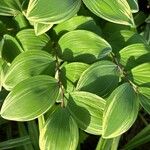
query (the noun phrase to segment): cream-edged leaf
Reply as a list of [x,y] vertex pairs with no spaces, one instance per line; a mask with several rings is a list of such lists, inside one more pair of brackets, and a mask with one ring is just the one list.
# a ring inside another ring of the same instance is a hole
[[52,24],[56,24],[64,21],[69,19],[75,15],[78,11],[80,7],[81,3],[81,0],[46,0],[30,0],[29,3],[27,11],[26,16],[28,20],[33,22],[35,23]]
[[78,143],[79,135],[78,131],[78,127],[76,123],[66,108],[62,108],[58,107],[60,108],[55,109],[49,116],[43,128],[41,129],[40,134],[40,142],[39,140],[41,150],[63,150],[61,149],[68,150],[76,150]]
[[46,32],[50,29],[52,28],[53,24],[44,24],[38,23],[34,23],[34,26],[35,34],[38,36],[45,33]]
[[61,68],[61,70],[60,77],[63,85],[68,92],[70,92],[74,90],[76,86],[77,82],[79,79],[81,75],[89,66],[88,64],[77,62],[74,62],[67,64]]
[[18,14],[21,10],[21,0],[0,0],[0,15],[5,16],[14,16]]
[[50,51],[51,45],[51,41],[48,35],[47,34],[43,34],[39,36],[36,36],[35,33],[34,29],[25,29],[20,31],[19,31],[16,36],[16,37],[20,43],[24,50],[24,51],[39,50],[43,50]]
[[131,9],[132,13],[137,13],[139,11],[138,0],[127,0],[128,3]]
[[35,76],[41,74],[47,74],[54,75],[55,71],[55,61],[53,57],[48,53],[44,51],[27,51],[23,53],[22,53],[16,57],[10,66],[7,72],[6,73],[4,81],[4,85],[3,86],[8,90],[10,90],[20,82],[24,80],[33,76]]
[[21,82],[15,86],[5,99],[1,109],[1,116],[6,119],[10,120],[21,121],[27,121],[32,120],[39,117],[41,115],[45,113],[49,108],[53,106],[58,95],[59,90],[58,81],[55,79],[49,76],[45,75],[40,75],[42,76],[36,76],[25,80]]
[[139,99],[142,106],[150,115],[150,87],[140,87],[138,88],[139,94]]
[[131,10],[126,0],[91,0],[93,1],[89,0],[83,0],[84,4],[95,14],[100,17],[102,17],[102,18],[112,22],[125,25],[129,25],[133,26],[134,24],[134,23]]
[[133,81],[134,82],[139,85],[141,84],[145,84],[150,82],[150,62],[146,62],[148,63],[144,63],[135,67],[131,70],[131,74],[130,75]]
[[103,117],[103,126],[102,130],[103,132],[102,134],[103,138],[113,138],[118,136],[124,133],[125,132],[132,126],[136,119],[138,114],[139,106],[138,108],[139,104],[137,93],[134,90],[131,84],[129,83],[124,83],[115,89],[108,98],[106,102],[106,105]]
[[75,30],[86,30],[91,31],[99,35],[103,34],[102,33],[101,29],[96,23],[93,18],[84,16],[75,16],[70,19],[66,21],[61,23],[54,27],[54,30],[56,34],[60,36],[66,33],[67,32]]
[[83,30],[75,30],[77,31],[72,31],[67,33],[60,38],[59,43],[61,50],[61,56],[64,60],[69,61],[76,61],[88,63],[93,63],[93,62],[106,56],[112,51],[111,47],[108,42],[96,34],[92,32]]
[[91,93],[85,92],[75,91],[77,92],[73,92],[67,95],[66,94],[67,103],[67,107],[69,111],[78,124],[79,127],[83,130],[87,132],[92,134],[99,135],[102,133],[102,121],[103,113],[105,105],[105,100],[102,98],[96,95]]
[[149,61],[150,55],[150,47],[146,45],[141,43],[142,44],[133,44],[123,48],[119,53],[120,53],[120,58],[121,64],[125,66],[126,68],[130,69],[138,65],[147,61]]
[[89,67],[88,68],[88,69],[83,72],[77,84],[76,90],[87,91],[96,94],[100,96],[105,96],[107,95],[116,88],[119,82],[119,77],[120,73],[117,65],[110,61],[106,61],[100,61],[93,64]]

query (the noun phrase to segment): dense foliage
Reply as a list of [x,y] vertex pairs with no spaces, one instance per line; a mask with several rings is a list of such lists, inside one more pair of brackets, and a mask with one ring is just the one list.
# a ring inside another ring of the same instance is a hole
[[82,149],[111,150],[123,149],[128,150],[140,149],[140,147],[146,150],[144,144],[150,142],[150,124],[149,126],[150,103],[150,1],[142,0],[64,0],[0,0],[0,105],[1,109],[0,114],[0,150],[6,149],[23,150],[78,150]]

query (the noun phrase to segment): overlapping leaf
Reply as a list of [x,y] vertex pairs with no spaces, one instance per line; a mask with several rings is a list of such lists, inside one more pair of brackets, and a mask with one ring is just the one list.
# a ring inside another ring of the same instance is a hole
[[149,82],[150,82],[150,62],[146,63],[144,63],[140,65],[137,66],[131,70],[131,74],[132,72],[131,77],[132,79],[135,83],[140,85],[141,84],[145,84]]
[[69,61],[79,61],[84,62],[91,63],[108,55],[111,51],[111,47],[104,39],[97,35],[89,31],[81,30],[75,30],[77,31],[72,31],[67,33],[63,36],[61,38],[59,41],[60,49],[61,47],[61,54],[63,59]]
[[73,92],[67,95],[66,96],[67,102],[68,100],[67,107],[68,109],[71,114],[78,124],[79,127],[83,130],[87,132],[92,134],[99,135],[102,133],[102,120],[103,112],[105,105],[105,100],[98,96],[91,93],[85,92]]
[[61,68],[61,72],[60,77],[63,84],[63,85],[67,91],[73,91],[75,88],[76,84],[79,79],[81,74],[90,66],[84,63],[76,62],[72,62],[74,63],[70,63]]
[[27,17],[29,21],[31,21],[35,23],[52,24],[56,24],[64,21],[72,17],[76,14],[80,7],[81,1],[81,0],[46,0],[30,0],[29,3],[27,11],[26,16]]
[[117,87],[119,80],[119,70],[116,64],[113,63],[109,61],[99,61],[90,66],[87,70],[84,71],[79,80],[77,84],[77,85],[76,89],[79,90],[86,91],[97,94],[97,95],[101,96],[105,96],[111,92],[115,87]]
[[74,17],[73,17],[70,19],[57,25],[54,29],[54,31],[55,31],[58,36],[59,34],[59,36],[64,34],[64,33],[78,29],[87,30],[91,31],[99,35],[101,35],[102,32],[99,26],[97,26],[93,18],[89,17],[81,16],[76,16]]
[[45,34],[38,36],[35,35],[34,29],[24,29],[17,33],[16,37],[21,44],[21,45],[25,51],[32,50],[45,50],[50,51],[51,43],[49,36]]
[[36,76],[25,80],[21,82],[16,86],[13,89],[6,98],[1,109],[1,116],[6,119],[11,120],[22,121],[26,121],[34,119],[38,117],[44,113],[54,104],[56,99],[58,95],[59,87],[56,79],[53,78],[49,76],[43,75],[39,76]]
[[22,52],[23,52],[23,50],[19,43],[18,42],[15,38],[9,35],[5,35],[3,36],[2,45],[2,49],[1,53],[3,54],[1,54],[4,59],[9,62],[12,62],[14,58]]
[[[106,31],[111,33],[108,34],[111,34],[107,36],[107,40],[111,45],[114,51],[117,52],[122,49],[126,46],[133,44],[140,43],[142,43],[146,45],[147,44],[143,37],[140,35],[132,31],[128,30],[120,30],[119,32],[119,26],[116,26],[116,29],[115,28],[115,27],[112,23],[112,25],[110,25],[108,29],[111,28],[112,28],[113,31],[115,31],[116,32],[114,32]],[[117,30],[118,31],[116,31],[114,30]]]
[[53,112],[52,112],[47,121],[45,125],[41,131],[40,138],[40,149],[43,150],[62,150],[60,149],[69,150],[76,150],[78,143],[79,136],[77,124],[76,123],[70,114],[67,109],[63,108],[58,108]]
[[0,15],[5,16],[14,16],[18,14],[21,9],[21,2],[20,4],[21,0],[0,0]]
[[137,13],[139,11],[138,0],[127,0],[128,3],[133,13]]
[[5,76],[4,82],[4,86],[7,90],[11,90],[12,88],[20,82],[27,78],[41,74],[47,74],[54,75],[55,69],[55,61],[49,53],[42,51],[27,51],[17,56],[12,63],[7,72]]
[[132,86],[128,83],[125,83],[121,85],[114,90],[107,100],[105,109],[103,117],[103,126],[102,130],[103,132],[102,134],[103,138],[113,138],[118,136],[122,134],[128,130],[132,125],[136,119],[138,112],[138,99],[137,95],[134,90]]
[[52,24],[47,24],[35,23],[34,26],[35,34],[38,36],[45,33],[46,32],[54,25]]
[[119,52],[120,54],[121,60],[121,64],[126,66],[128,69],[131,68],[135,67],[135,66],[145,62],[148,61],[149,61],[150,55],[150,47],[144,44],[134,44],[130,45],[124,48]]
[[139,94],[139,99],[141,104],[146,111],[150,114],[150,87],[140,87],[138,88]]
[[126,0],[91,0],[93,1],[89,0],[83,0],[84,4],[95,14],[100,17],[102,17],[102,18],[115,23],[127,25],[131,25],[132,26],[134,24],[133,21],[132,13],[130,8]]

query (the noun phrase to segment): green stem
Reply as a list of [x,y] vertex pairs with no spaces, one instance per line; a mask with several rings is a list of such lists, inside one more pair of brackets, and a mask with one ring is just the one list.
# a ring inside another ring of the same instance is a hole
[[138,89],[136,85],[131,81],[128,79],[128,75],[126,71],[125,73],[125,70],[123,66],[119,63],[119,61],[114,54],[115,53],[111,53],[112,58],[114,63],[118,66],[118,68],[120,71],[122,75],[127,82],[131,84],[134,89],[136,93],[138,93]]
[[117,136],[119,137],[114,138],[112,143],[111,150],[117,150],[118,148],[119,143],[121,136]]
[[44,115],[41,115],[38,119],[39,130],[40,132],[43,127],[45,123]]
[[56,68],[58,83],[60,88],[61,98],[62,98],[61,102],[61,106],[62,108],[65,107],[65,102],[64,98],[65,96],[64,95],[65,91],[64,93],[64,88],[60,78],[60,67],[59,69],[60,66],[57,54],[56,52]]
[[100,138],[97,145],[96,150],[110,150],[112,142],[112,139],[103,139],[101,136]]
[[30,25],[29,24],[27,20],[24,15],[20,13],[19,15],[18,13],[18,15],[14,17],[14,19],[16,22],[18,26],[19,30],[22,29],[26,28]]

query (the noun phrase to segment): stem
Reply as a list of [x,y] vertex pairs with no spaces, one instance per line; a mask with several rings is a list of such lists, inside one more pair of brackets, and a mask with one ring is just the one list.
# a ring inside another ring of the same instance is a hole
[[15,20],[18,26],[18,27],[20,30],[28,27],[29,25],[29,24],[24,15],[20,13],[20,15],[19,13],[16,17],[15,15],[14,21]]
[[111,148],[112,140],[113,139],[103,139],[101,136],[100,138],[97,145],[96,150],[100,150],[107,149],[107,150]]
[[40,132],[43,127],[45,123],[45,120],[44,115],[40,115],[42,116],[38,117],[38,120],[39,130]]
[[62,99],[61,103],[61,107],[64,108],[65,106],[65,101],[64,96],[65,98],[64,93],[65,93],[63,85],[60,79],[60,67],[59,69],[60,66],[57,54],[57,48],[56,50],[56,70],[58,82],[60,89],[61,97]]
[[127,82],[131,84],[137,94],[138,92],[137,86],[133,83],[133,82],[128,79],[127,72],[125,72],[124,67],[120,64],[118,60],[115,56],[114,53],[111,53],[111,54],[113,61],[118,67],[123,76],[126,80]]
[[111,150],[117,150],[118,148],[119,143],[121,136],[119,136],[114,138],[113,137],[112,147],[111,145]]

